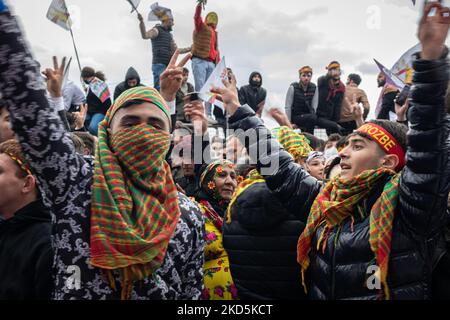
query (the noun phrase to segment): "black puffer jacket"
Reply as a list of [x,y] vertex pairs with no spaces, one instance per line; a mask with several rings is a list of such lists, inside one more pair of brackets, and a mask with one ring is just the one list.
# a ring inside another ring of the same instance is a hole
[[26,206],[18,211],[13,218],[5,221],[0,221],[0,300],[8,299],[9,300],[50,300],[51,294],[53,288],[52,267],[54,255],[51,243],[51,215],[39,200]]
[[229,256],[231,273],[238,292],[239,300],[272,300],[305,299],[300,277],[301,271],[300,267],[296,261],[297,243],[299,237],[304,228],[305,224],[300,218],[288,212],[269,189],[264,182],[257,182],[241,194],[231,209],[231,224],[224,223],[223,232],[223,245]]
[[[407,164],[401,176],[399,201],[394,221],[392,245],[388,276],[388,282],[392,299],[429,299],[431,292],[431,277],[433,268],[443,254],[438,248],[446,222],[447,195],[450,187],[450,147],[447,142],[450,130],[449,117],[444,111],[444,98],[447,87],[449,67],[446,59],[432,61],[415,60],[414,64],[415,72],[412,94],[412,106],[409,111],[411,126],[408,138]],[[311,299],[378,299],[380,291],[367,289],[368,267],[374,264],[374,257],[369,244],[369,217],[355,221],[352,229],[351,219],[346,219],[337,227],[331,230],[326,249],[323,253],[313,249],[322,230],[317,231],[313,241],[308,285]],[[265,168],[262,164],[271,159],[279,162],[279,167],[271,170],[266,180],[269,187],[287,207],[296,208],[306,215],[320,188],[314,180],[308,179],[304,170],[294,164],[293,160],[288,153],[281,149],[260,120],[256,118],[248,107],[242,107],[229,119],[233,129],[242,129],[259,128],[258,144],[267,141],[269,153],[260,157],[257,166],[259,170]],[[374,189],[371,195],[362,203],[368,213],[381,191],[382,185]],[[252,148],[243,135],[241,141],[248,148]]]

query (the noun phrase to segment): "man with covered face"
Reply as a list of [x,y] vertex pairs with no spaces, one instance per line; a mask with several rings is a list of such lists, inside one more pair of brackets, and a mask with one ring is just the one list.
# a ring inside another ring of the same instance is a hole
[[[99,127],[99,137],[95,163],[76,153],[72,142],[55,110],[63,102],[61,88],[63,80],[64,61],[60,66],[54,57],[54,68],[45,70],[51,100],[49,105],[37,65],[27,47],[14,17],[6,10],[0,13],[0,46],[5,49],[0,52],[0,90],[5,93],[13,130],[17,135],[29,166],[36,174],[44,202],[51,210],[53,225],[52,229],[55,248],[54,299],[198,299],[203,289],[203,273],[204,227],[200,209],[187,198],[177,192],[169,167],[164,159],[170,144],[170,114],[166,102],[154,88],[138,87],[124,92],[109,110]],[[181,83],[183,65],[189,60],[189,55],[177,66],[177,51],[160,79],[167,101],[173,101]]]
[[262,77],[261,73],[257,72],[252,72],[249,79],[249,85],[244,86],[240,88],[239,93],[239,98],[242,105],[247,104],[252,108],[259,117],[261,118],[264,107],[267,95],[267,91],[262,86]]
[[[218,17],[217,13],[213,12],[208,13],[204,22],[202,18],[202,10],[203,6],[200,2],[196,8],[194,19],[195,28],[193,33],[192,60],[192,66],[195,83],[195,89],[198,93],[203,87],[215,68],[216,64],[220,61],[220,57],[218,41],[218,35],[216,30],[218,23]],[[208,102],[206,112],[210,118],[212,115],[212,106]]]

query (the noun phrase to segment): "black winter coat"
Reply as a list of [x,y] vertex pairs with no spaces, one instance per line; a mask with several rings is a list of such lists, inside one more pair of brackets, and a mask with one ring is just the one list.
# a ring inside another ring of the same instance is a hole
[[52,270],[53,259],[54,255],[51,243],[51,215],[39,200],[30,204],[19,210],[12,219],[0,221],[0,300],[49,300],[53,289]]
[[140,76],[138,72],[132,67],[130,67],[127,72],[125,77],[125,81],[122,82],[116,86],[114,93],[114,100],[116,100],[122,93],[131,88],[131,87],[128,86],[128,82],[129,80],[136,79],[138,83],[137,86],[142,86]]
[[301,269],[296,261],[297,243],[299,237],[304,228],[305,224],[299,217],[288,212],[264,183],[259,182],[253,185],[241,194],[231,209],[231,224],[224,223],[223,232],[223,245],[229,256],[231,273],[238,292],[239,300],[283,300],[306,299],[301,283]]
[[[409,116],[411,125],[408,137],[407,164],[401,175],[399,200],[394,221],[391,255],[389,264],[388,283],[392,299],[429,299],[431,295],[432,270],[444,253],[440,248],[444,228],[446,224],[447,197],[450,186],[450,148],[448,141],[450,130],[450,119],[444,110],[444,99],[447,88],[449,73],[448,63],[446,58],[434,61],[415,60],[414,64],[415,72]],[[324,252],[317,251],[314,247],[322,230],[318,229],[313,239],[311,258],[311,264],[308,270],[308,285],[310,297],[314,299],[379,299],[380,290],[368,290],[367,281],[370,276],[368,267],[375,264],[374,257],[369,244],[369,217],[359,218],[355,215],[355,222],[352,228],[350,218],[346,219],[338,226],[332,229]],[[231,128],[245,130],[258,127],[259,136],[256,143],[266,143],[268,152],[257,160],[257,170],[268,169],[262,163],[269,163],[271,159],[279,160],[279,167],[269,170],[266,180],[267,185],[290,210],[297,208],[303,214],[308,215],[312,203],[319,191],[319,184],[306,174],[302,168],[295,164],[291,156],[281,148],[261,122],[248,107],[241,107],[230,119]],[[384,186],[382,185],[374,189],[371,195],[361,203],[367,214]],[[248,140],[243,136],[241,140],[248,150],[252,150]]]

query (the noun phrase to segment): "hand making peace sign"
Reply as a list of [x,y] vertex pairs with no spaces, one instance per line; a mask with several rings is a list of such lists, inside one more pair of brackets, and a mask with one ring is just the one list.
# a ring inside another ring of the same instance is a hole
[[161,94],[164,99],[169,102],[175,100],[176,94],[181,87],[182,82],[183,68],[186,64],[191,58],[193,54],[187,54],[181,61],[178,65],[176,64],[180,53],[179,49],[177,49],[172,57],[170,62],[165,71],[161,74],[160,78],[161,88]]

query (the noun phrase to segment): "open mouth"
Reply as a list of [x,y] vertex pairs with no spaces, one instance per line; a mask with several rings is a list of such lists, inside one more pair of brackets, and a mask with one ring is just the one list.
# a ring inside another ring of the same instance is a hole
[[343,163],[340,164],[342,170],[349,170],[352,168],[348,165]]

